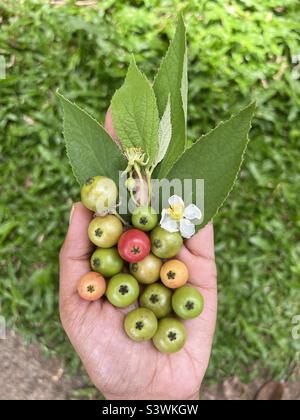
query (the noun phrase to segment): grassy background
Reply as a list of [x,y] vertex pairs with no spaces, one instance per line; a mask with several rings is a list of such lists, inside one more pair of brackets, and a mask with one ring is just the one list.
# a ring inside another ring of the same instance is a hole
[[172,35],[177,10],[183,10],[188,29],[189,55],[189,136],[194,139],[253,99],[257,99],[258,107],[248,154],[237,186],[216,220],[216,244],[220,290],[220,305],[218,329],[208,378],[215,381],[232,374],[238,374],[244,381],[263,374],[286,378],[300,348],[300,342],[291,339],[292,317],[299,314],[300,242],[300,211],[298,206],[300,191],[299,158],[300,117],[300,41],[299,21],[300,5],[297,0],[235,0],[182,0],[147,0],[125,1],[103,0],[93,7],[77,6],[74,1],[54,4],[41,0],[11,1],[0,2],[0,55],[5,56],[7,77],[0,82],[0,312],[12,326],[21,330],[29,338],[37,338],[46,350],[62,356],[73,373],[78,367],[78,359],[68,344],[59,322],[57,307],[58,277],[58,252],[64,236],[72,200],[78,200],[79,192],[64,152],[61,114],[55,94],[57,88],[102,121],[113,93],[125,75],[129,52],[134,52],[138,63],[151,79],[156,72],[158,64],[168,45],[168,36]]

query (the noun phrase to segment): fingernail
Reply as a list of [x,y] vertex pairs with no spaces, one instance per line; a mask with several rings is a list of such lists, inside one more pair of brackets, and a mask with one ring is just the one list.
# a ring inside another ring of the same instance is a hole
[[73,204],[70,212],[69,219],[69,224],[71,224],[72,219],[75,208],[75,205]]

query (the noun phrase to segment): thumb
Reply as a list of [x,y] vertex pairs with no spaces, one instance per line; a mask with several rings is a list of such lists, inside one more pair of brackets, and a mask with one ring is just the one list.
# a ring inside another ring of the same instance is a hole
[[63,299],[67,299],[75,293],[77,288],[77,284],[80,277],[90,271],[90,265],[89,261],[90,255],[93,249],[93,245],[88,238],[88,227],[92,217],[92,212],[87,209],[80,203],[75,203],[71,211],[69,228],[63,245],[60,254],[60,294]]
[[116,133],[113,126],[112,115],[112,111],[111,106],[110,106],[107,111],[105,118],[105,128],[108,133],[117,145],[120,146],[120,142]]
[[213,223],[209,222],[205,227],[198,231],[198,233],[191,238],[185,242],[186,247],[188,248],[191,253],[197,256],[200,256],[209,260],[214,259],[215,252],[214,251],[214,232]]

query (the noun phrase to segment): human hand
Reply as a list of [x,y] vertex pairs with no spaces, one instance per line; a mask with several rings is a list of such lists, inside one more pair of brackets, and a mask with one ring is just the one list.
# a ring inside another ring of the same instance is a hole
[[[68,232],[60,254],[60,311],[62,323],[69,338],[85,367],[92,381],[107,399],[171,399],[198,399],[200,387],[209,362],[216,321],[217,307],[217,295],[216,268],[214,256],[213,226],[211,222],[185,243],[177,257],[187,265],[190,275],[189,282],[201,292],[205,300],[205,308],[200,317],[185,322],[188,334],[188,341],[180,352],[173,354],[163,354],[158,352],[149,341],[138,343],[129,339],[123,328],[124,313],[129,311],[115,308],[108,302],[104,300],[89,302],[82,300],[77,293],[77,283],[81,276],[90,270],[90,256],[94,248],[87,235],[88,226],[93,214],[80,203],[76,203],[72,209]],[[105,125],[111,133],[110,121]]]

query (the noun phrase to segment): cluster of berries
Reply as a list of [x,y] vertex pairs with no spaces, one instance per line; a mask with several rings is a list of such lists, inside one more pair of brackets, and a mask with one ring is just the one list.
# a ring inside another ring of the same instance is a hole
[[[188,320],[199,316],[203,310],[204,304],[203,297],[197,289],[187,284],[189,277],[189,272],[187,266],[179,260],[174,258],[182,248],[183,240],[179,232],[169,232],[158,225],[158,216],[151,207],[142,205],[137,207],[131,217],[132,227],[125,226],[118,214],[95,215],[88,228],[88,234],[92,243],[97,247],[91,256],[91,271],[87,273],[78,281],[78,292],[81,297],[89,301],[95,301],[105,297],[115,308],[125,308],[135,304],[137,307],[128,313],[124,318],[124,328],[128,336],[135,341],[143,341],[152,339],[154,345],[160,352],[171,353],[179,351],[184,345],[187,338],[186,328],[180,319]],[[82,204],[94,212],[99,212],[99,202],[107,208],[116,201],[117,187],[113,181],[106,177],[98,176],[87,181],[82,188],[81,193]]]

